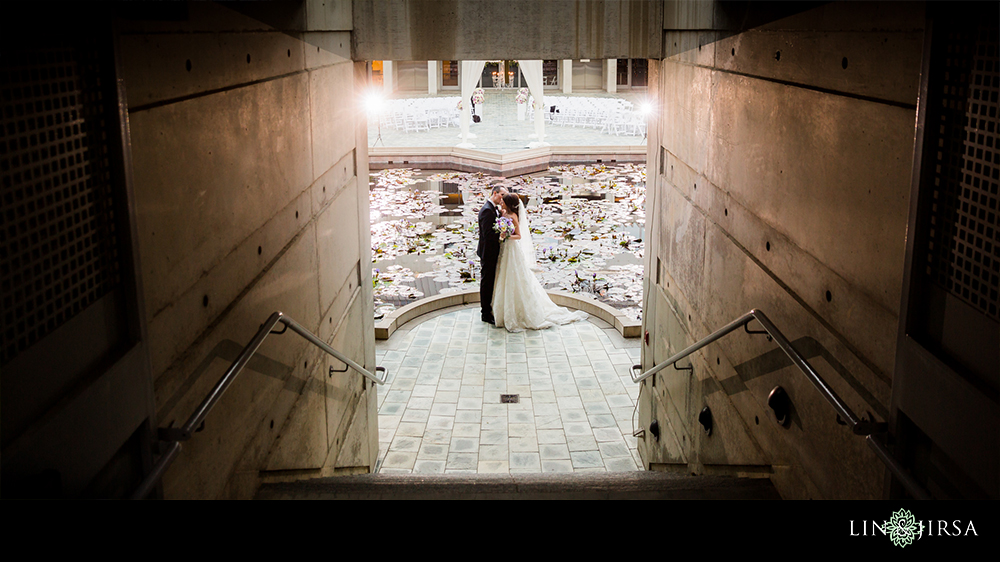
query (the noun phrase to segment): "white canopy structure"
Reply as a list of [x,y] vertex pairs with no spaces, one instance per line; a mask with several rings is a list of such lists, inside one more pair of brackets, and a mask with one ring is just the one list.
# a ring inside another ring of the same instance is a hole
[[[531,136],[537,140],[528,144],[529,148],[549,145],[544,142],[544,100],[542,70],[543,60],[519,60],[518,62],[530,92],[539,107],[535,110],[535,134]],[[471,105],[469,101],[481,75],[486,61],[462,61],[461,96],[462,107],[460,120],[462,142],[456,146],[462,148],[474,148],[473,144],[468,141],[476,136],[468,131],[471,119]]]

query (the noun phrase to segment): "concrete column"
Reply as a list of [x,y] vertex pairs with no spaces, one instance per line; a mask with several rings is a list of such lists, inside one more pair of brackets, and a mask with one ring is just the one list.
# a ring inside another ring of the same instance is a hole
[[572,60],[561,60],[562,80],[562,91],[564,94],[568,94],[572,93]]
[[394,91],[394,86],[393,65],[392,61],[384,60],[383,63],[383,92],[386,97],[388,97],[392,95]]
[[609,93],[616,93],[617,89],[617,59],[607,59],[605,68],[606,80],[606,91]]
[[428,71],[428,94],[435,95],[438,93],[438,85],[440,81],[440,66],[439,61],[431,60],[427,61]]

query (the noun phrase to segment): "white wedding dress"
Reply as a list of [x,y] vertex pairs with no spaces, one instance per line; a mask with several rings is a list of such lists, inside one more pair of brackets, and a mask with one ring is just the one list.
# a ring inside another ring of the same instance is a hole
[[582,311],[572,311],[554,304],[535,276],[532,270],[535,266],[535,255],[531,240],[525,209],[522,203],[519,214],[519,227],[522,234],[522,239],[502,242],[494,289],[492,308],[497,326],[506,328],[509,332],[518,332],[528,329],[537,330],[587,319],[588,314]]

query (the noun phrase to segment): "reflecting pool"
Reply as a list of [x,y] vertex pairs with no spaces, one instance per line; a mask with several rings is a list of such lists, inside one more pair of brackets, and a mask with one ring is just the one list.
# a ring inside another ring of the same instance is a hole
[[538,264],[537,276],[545,288],[592,293],[596,298],[637,318],[641,318],[642,282],[642,263],[645,211],[645,166],[629,164],[557,166],[546,171],[509,179],[477,173],[420,170],[409,168],[384,170],[371,173],[370,198],[375,313],[378,318],[396,308],[425,297],[469,289],[478,289],[480,263],[476,251],[478,240],[477,214],[492,186],[502,185],[525,201]]

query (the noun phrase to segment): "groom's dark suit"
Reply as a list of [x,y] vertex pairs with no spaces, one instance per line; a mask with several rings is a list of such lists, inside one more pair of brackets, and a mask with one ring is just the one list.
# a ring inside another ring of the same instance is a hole
[[488,198],[486,202],[481,208],[478,215],[479,227],[479,241],[477,253],[482,262],[482,270],[480,282],[481,288],[481,297],[482,317],[483,321],[493,323],[494,319],[492,308],[493,289],[500,249],[499,234],[493,229],[498,215],[496,207]]

